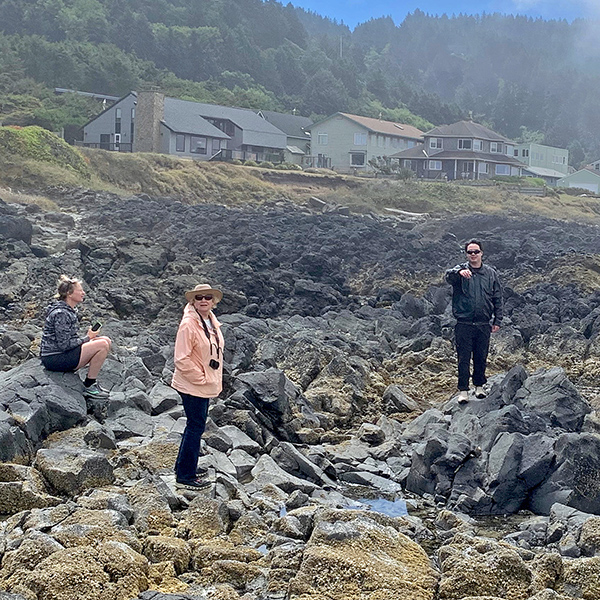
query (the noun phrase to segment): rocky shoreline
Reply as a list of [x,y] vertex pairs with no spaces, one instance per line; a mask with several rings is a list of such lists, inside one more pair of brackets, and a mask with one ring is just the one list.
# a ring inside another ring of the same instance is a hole
[[[0,204],[0,443],[0,584],[0,600],[130,599],[359,600],[541,600],[600,597],[599,421],[595,412],[600,293],[593,291],[598,228],[541,219],[528,222],[478,215],[411,223],[396,216],[350,215],[297,207],[284,200],[261,208],[185,204],[169,199],[123,198],[84,190],[47,190],[61,211]],[[218,311],[227,343],[225,391],[211,404],[202,460],[213,486],[206,492],[182,492],[174,487],[173,465],[184,423],[177,395],[169,386],[173,344],[185,290],[200,280],[221,285],[226,295]],[[483,237],[489,259],[504,278],[507,320],[492,347],[490,393],[486,399],[456,404],[449,290],[440,279],[444,269],[460,260],[460,241],[475,233]],[[101,383],[111,389],[110,402],[85,402],[78,375],[44,372],[35,356],[44,309],[62,272],[82,277],[89,291],[81,321],[100,317],[115,344]],[[575,255],[577,271],[567,282],[560,265]],[[499,515],[500,531],[492,532],[487,515]]]

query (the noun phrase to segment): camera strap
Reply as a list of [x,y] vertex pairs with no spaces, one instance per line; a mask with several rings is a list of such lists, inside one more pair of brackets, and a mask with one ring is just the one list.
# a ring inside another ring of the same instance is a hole
[[[215,331],[216,344],[211,340],[211,335],[205,320],[198,311],[197,312],[203,327],[206,336],[209,342],[211,357],[212,355],[212,350],[213,344],[216,345],[216,350],[217,359],[219,358],[220,350],[221,352],[219,337],[217,329],[213,324],[214,333]],[[212,319],[211,322],[212,325]]]

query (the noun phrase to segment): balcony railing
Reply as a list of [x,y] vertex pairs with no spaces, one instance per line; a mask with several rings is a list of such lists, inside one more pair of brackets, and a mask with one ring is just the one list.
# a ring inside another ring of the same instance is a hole
[[221,160],[225,161],[234,160],[240,160],[242,161],[251,160],[258,162],[268,161],[277,164],[283,162],[283,154],[276,152],[254,152],[241,150],[225,149],[220,149],[222,150],[210,159],[213,160]]
[[132,152],[132,143],[107,143],[103,142],[99,143],[91,143],[78,141],[74,141],[76,146],[106,150],[110,151],[123,152]]
[[302,156],[302,162],[302,167],[321,168],[331,169],[331,158],[323,155],[319,155],[317,156]]

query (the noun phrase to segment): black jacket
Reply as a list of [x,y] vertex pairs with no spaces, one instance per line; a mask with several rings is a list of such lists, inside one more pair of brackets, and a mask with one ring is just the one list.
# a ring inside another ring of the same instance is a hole
[[[468,263],[463,263],[448,270],[445,277],[447,282],[453,286],[452,308],[454,317],[460,322],[475,323],[489,323],[493,317],[493,325],[500,325],[503,316],[502,297],[502,289],[497,272],[493,268],[483,264],[480,269],[471,269]],[[468,279],[459,275],[459,270],[468,269],[474,274]]]

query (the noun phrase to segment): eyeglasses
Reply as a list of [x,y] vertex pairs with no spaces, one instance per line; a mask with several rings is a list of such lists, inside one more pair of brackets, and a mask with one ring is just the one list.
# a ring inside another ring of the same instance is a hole
[[468,250],[465,252],[469,255],[477,255],[481,253],[481,250]]
[[211,300],[213,299],[213,295],[212,294],[208,294],[206,295],[196,295],[194,299],[197,301],[202,301],[203,299],[207,300]]

